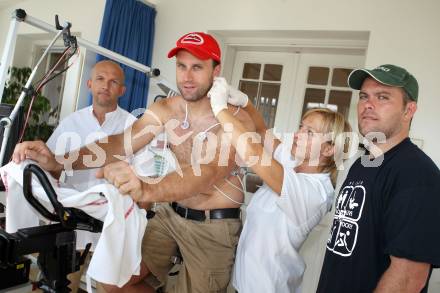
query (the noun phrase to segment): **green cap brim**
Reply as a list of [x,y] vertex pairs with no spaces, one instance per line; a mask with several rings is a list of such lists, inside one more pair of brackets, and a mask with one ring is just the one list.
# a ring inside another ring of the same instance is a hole
[[418,83],[414,76],[413,76],[405,69],[395,65],[390,64],[386,64],[375,68],[371,70],[365,69],[357,69],[351,72],[348,78],[348,83],[349,87],[356,90],[360,90],[366,78],[370,77],[379,83],[387,86],[396,87],[402,88],[406,93],[410,99],[417,102],[418,94]]
[[374,79],[378,82],[385,85],[399,87],[404,87],[404,84],[394,81],[388,77],[390,76],[379,71],[375,71],[375,72],[365,69],[358,69],[351,72],[348,78],[348,83],[349,87],[353,89],[360,90],[364,81],[367,77],[370,77]]

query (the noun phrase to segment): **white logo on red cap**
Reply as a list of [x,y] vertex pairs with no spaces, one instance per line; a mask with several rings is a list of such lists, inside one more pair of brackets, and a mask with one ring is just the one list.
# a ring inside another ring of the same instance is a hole
[[179,42],[184,43],[186,43],[198,45],[202,45],[204,42],[204,41],[203,37],[198,34],[192,33],[188,34]]

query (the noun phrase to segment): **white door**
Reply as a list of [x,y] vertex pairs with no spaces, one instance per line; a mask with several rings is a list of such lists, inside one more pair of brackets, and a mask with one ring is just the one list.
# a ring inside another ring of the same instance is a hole
[[301,54],[298,61],[297,78],[293,94],[298,99],[291,99],[292,103],[289,107],[292,112],[288,117],[290,120],[284,122],[288,124],[298,126],[302,115],[308,109],[316,107],[327,107],[341,113],[347,118],[354,129],[357,127],[356,106],[358,99],[353,90],[348,87],[347,82],[347,77],[352,70],[363,66],[365,60],[365,56],[355,55],[329,54]]
[[276,132],[291,132],[297,129],[304,111],[312,107],[328,107],[342,113],[356,130],[356,110],[357,96],[353,96],[353,91],[346,85],[346,79],[351,69],[363,67],[365,56],[358,55],[299,53],[265,52],[251,52],[241,51],[237,53],[232,76],[231,84],[249,95],[254,104],[260,111],[265,119],[268,128],[274,127]]
[[232,76],[231,84],[247,94],[256,107],[262,114],[268,128],[274,127],[278,131],[285,131],[285,125],[283,124],[289,111],[286,107],[289,103],[289,99],[293,90],[293,85],[292,78],[296,60],[296,55],[292,53],[262,52],[247,52],[241,51],[237,53]]

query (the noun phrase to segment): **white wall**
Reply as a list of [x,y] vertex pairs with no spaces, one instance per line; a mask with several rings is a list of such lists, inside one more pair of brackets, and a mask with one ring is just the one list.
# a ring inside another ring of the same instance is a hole
[[[210,0],[156,0],[150,2],[154,3],[158,12],[156,19],[156,33],[152,67],[157,67],[168,80],[175,81],[174,61],[166,59],[166,54],[179,36],[190,31],[229,30],[349,30],[370,31],[370,41],[366,58],[366,67],[372,67],[385,63],[395,63],[406,67],[418,78],[420,86],[419,108],[413,123],[411,136],[424,140],[424,149],[439,166],[440,164],[440,152],[436,152],[436,148],[440,143],[440,132],[435,130],[440,123],[440,117],[435,113],[440,106],[440,100],[437,96],[438,77],[440,76],[440,35],[438,31],[440,20],[436,15],[440,8],[440,1],[434,0],[413,1],[409,0],[368,1],[352,0],[327,1],[323,0],[308,1],[304,0],[225,0],[221,2]],[[0,8],[0,50],[2,50],[8,29],[11,12],[17,8],[24,8],[30,15],[52,24],[54,14],[59,14],[62,21],[67,20],[73,23],[72,31],[81,33],[82,38],[97,43],[99,36],[105,0],[88,1],[84,0],[73,1],[63,0],[14,1],[15,4]],[[25,24],[21,24],[20,33],[25,34],[42,32]],[[149,101],[159,92],[151,89]]]
[[13,63],[16,67],[27,67],[31,64],[32,60],[32,55],[29,50],[32,46],[32,40],[31,40],[27,38],[17,38],[16,46],[15,47]]
[[[15,9],[24,9],[30,16],[54,26],[55,14],[58,14],[61,25],[66,21],[72,23],[71,32],[81,37],[94,43],[98,43],[105,4],[105,0],[96,0],[90,1],[80,0],[76,1],[60,0],[43,0],[33,1],[8,1],[8,5],[0,6],[0,52],[3,52],[6,39],[12,14]],[[55,34],[49,34],[42,30],[34,27],[25,23],[19,23],[18,36],[13,61],[14,66],[32,66],[32,57],[36,48],[36,44],[42,46],[49,43]],[[83,76],[77,71],[83,68],[82,62],[84,53],[77,60],[76,64],[67,72],[66,79],[67,82],[64,89],[64,96],[60,116],[61,119],[70,113],[76,110],[78,105],[83,106],[87,98],[87,90],[78,91],[82,84],[78,77]],[[83,94],[79,102],[76,100],[79,92]],[[58,42],[62,47],[62,40]]]
[[440,20],[437,14],[440,9],[440,1],[434,0],[413,1],[409,0],[374,0],[370,1],[352,0],[327,1],[323,0],[308,1],[304,0],[225,0],[220,2],[212,0],[157,0],[156,7],[158,13],[156,21],[156,33],[153,57],[153,66],[160,68],[162,74],[172,81],[175,79],[174,62],[167,59],[166,54],[180,35],[190,31],[229,30],[337,30],[370,31],[370,39],[366,59],[366,67],[373,67],[386,63],[394,63],[405,67],[416,76],[419,81],[420,89],[419,108],[412,126],[411,136],[424,140],[424,151],[440,166],[440,152],[436,151],[440,142],[440,132],[436,129],[440,124],[440,116],[436,113],[440,107],[440,99],[437,94],[440,72],[440,35],[438,31]]
[[[16,4],[3,7],[0,11],[0,49],[2,52],[6,37],[12,12],[16,9],[22,8],[31,16],[50,24],[54,24],[54,18],[55,14],[59,15],[61,24],[65,21],[72,22],[72,32],[80,32],[82,37],[90,41],[97,43],[99,39],[102,17],[104,12],[105,0],[92,0],[94,1],[80,0],[73,1],[65,0],[29,0],[27,1],[15,1]],[[19,34],[42,33],[42,31],[27,24],[20,24]]]
[[[420,85],[419,109],[414,120],[411,136],[424,140],[424,149],[439,166],[440,164],[440,152],[436,152],[436,147],[440,142],[440,133],[434,129],[440,124],[440,117],[435,113],[440,104],[440,99],[435,95],[440,74],[440,35],[437,30],[440,25],[440,19],[435,15],[440,9],[440,2],[435,0],[426,0],[415,2],[411,0],[366,1],[354,0],[327,1],[321,0],[312,1],[300,0],[225,0],[221,2],[210,0],[156,0],[150,2],[154,3],[158,12],[156,20],[156,33],[153,57],[153,67],[157,67],[168,80],[175,81],[174,62],[166,58],[166,54],[179,36],[190,31],[229,30],[349,30],[370,31],[370,41],[366,58],[366,66],[371,67],[385,63],[394,63],[402,65],[408,69],[418,78]],[[31,15],[52,24],[54,14],[59,14],[62,20],[67,20],[73,23],[73,31],[81,33],[82,38],[97,43],[99,36],[105,0],[88,1],[84,0],[73,1],[63,0],[29,0],[5,7],[0,10],[0,48],[3,50],[11,12],[17,8],[23,8]],[[20,34],[39,33],[40,31],[23,23],[20,28]],[[152,89],[149,98],[150,102],[158,92]]]

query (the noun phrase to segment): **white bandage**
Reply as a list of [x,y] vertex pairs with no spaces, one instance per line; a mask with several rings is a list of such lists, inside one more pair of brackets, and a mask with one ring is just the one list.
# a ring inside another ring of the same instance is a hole
[[209,91],[207,95],[210,99],[211,107],[213,112],[216,117],[221,110],[229,108],[227,107],[229,92],[229,87],[225,79],[221,77],[215,77],[214,80],[213,85]]
[[232,105],[244,108],[247,104],[249,99],[248,100],[248,96],[244,93],[230,86],[229,87],[229,94],[228,103]]

